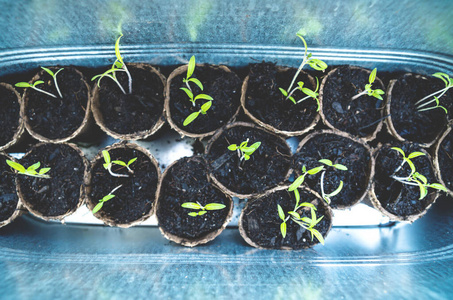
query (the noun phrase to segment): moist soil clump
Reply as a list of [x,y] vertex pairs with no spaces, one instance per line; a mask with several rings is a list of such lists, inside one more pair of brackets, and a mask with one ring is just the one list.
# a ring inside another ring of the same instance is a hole
[[10,158],[0,153],[0,168],[1,172],[0,181],[0,223],[10,218],[14,213],[17,208],[18,201],[18,197],[16,193],[16,186],[15,175],[9,166],[5,161]]
[[16,93],[2,85],[0,85],[0,107],[2,108],[0,111],[0,146],[6,145],[8,143],[13,140],[15,134],[19,126],[20,116],[20,104],[17,97]]
[[19,191],[23,198],[25,203],[33,210],[46,217],[58,217],[76,209],[82,196],[81,191],[85,169],[85,165],[84,158],[73,148],[66,144],[40,144],[34,148],[19,161],[26,168],[40,161],[40,168],[52,168],[45,174],[50,176],[50,178],[39,178],[18,174]]
[[[276,186],[286,179],[289,169],[291,157],[291,151],[285,141],[263,130],[247,126],[234,126],[224,131],[214,140],[209,141],[207,159],[212,175],[223,185],[232,192],[244,195],[248,194],[259,193]],[[249,160],[242,160],[236,151],[232,151],[228,150],[228,146],[232,144],[239,145],[248,139],[248,147],[257,142],[261,142],[260,147],[251,155]]]
[[[53,78],[47,72],[41,71],[39,74],[39,80],[43,80],[44,84],[37,85],[37,87],[58,97],[55,98],[27,87],[25,112],[27,116],[29,125],[34,132],[49,139],[56,139],[68,137],[72,134],[80,127],[84,120],[88,104],[89,94],[89,90],[84,76],[73,67],[65,67],[62,71],[57,74],[57,82],[63,98],[60,98],[55,86]],[[55,72],[60,68],[52,66],[51,70]]]
[[[323,165],[326,171],[324,177],[324,190],[326,194],[331,193],[337,189],[341,181],[344,183],[343,188],[339,194],[331,198],[330,206],[333,208],[345,208],[356,204],[366,192],[369,186],[371,169],[371,155],[368,149],[364,146],[348,138],[338,135],[330,133],[322,133],[314,136],[303,145],[293,157],[293,167],[296,177],[302,175],[302,169],[305,165],[307,170]],[[321,194],[321,185],[320,181],[322,172],[320,172],[315,175],[307,175],[305,178],[305,184],[315,191]],[[329,159],[335,164],[341,164],[347,167],[346,171],[327,166],[319,162],[320,159]]]
[[[393,147],[399,147],[405,152],[406,156],[415,151],[423,151],[421,147],[416,144],[408,143],[394,143],[388,144],[381,147],[376,154],[376,162],[374,184],[374,191],[378,200],[383,208],[394,215],[404,217],[418,214],[424,211],[433,201],[429,194],[436,193],[436,190],[428,188],[428,195],[420,200],[420,190],[418,186],[407,185],[393,179],[390,176],[394,175],[403,177],[407,177],[412,171],[406,162],[401,169],[395,173],[397,169],[403,161],[402,156],[398,151],[390,149]],[[428,183],[433,183],[437,182],[435,178],[433,168],[429,156],[420,156],[415,158],[411,159],[415,166],[416,171],[427,178]]]
[[[391,91],[391,101],[390,106],[391,120],[396,131],[401,137],[410,141],[420,143],[430,143],[445,129],[447,122],[447,115],[443,109],[439,108],[421,112],[416,109],[415,103],[430,94],[443,88],[442,83],[438,78],[427,78],[411,74],[405,74],[397,79]],[[451,92],[440,98],[440,104],[449,107],[451,100]],[[436,106],[434,103],[425,107]]]
[[121,85],[127,93],[125,95],[114,81],[108,78],[104,78],[101,82],[99,90],[99,107],[105,127],[119,134],[129,134],[136,133],[152,129],[162,116],[164,103],[164,86],[160,77],[145,66],[142,69],[134,65],[127,65],[132,78],[132,93],[128,94],[128,78],[126,72],[117,72],[116,76]]
[[226,124],[236,113],[240,105],[241,85],[241,81],[236,74],[214,66],[204,65],[201,66],[197,65],[193,74],[191,77],[200,80],[203,85],[203,92],[195,83],[190,83],[191,88],[195,97],[200,94],[207,94],[213,98],[212,105],[205,115],[201,114],[191,123],[187,126],[183,126],[183,122],[191,113],[199,111],[201,106],[209,100],[197,100],[194,107],[188,96],[181,88],[186,86],[182,79],[186,77],[186,72],[176,76],[172,79],[170,86],[170,111],[172,120],[175,125],[186,132],[202,134],[214,131]]
[[[340,66],[329,74],[324,84],[322,91],[323,114],[325,118],[334,128],[351,134],[358,137],[365,137],[372,134],[376,129],[381,119],[384,108],[384,101],[378,99],[367,94],[363,95],[358,98],[350,100],[365,89],[365,85],[369,83],[370,72],[365,69],[348,66]],[[377,79],[372,85],[372,89],[377,89],[386,90],[381,81]]]
[[[250,200],[243,212],[241,218],[241,225],[246,234],[249,239],[260,247],[272,249],[279,249],[283,248],[296,250],[310,247],[320,242],[314,236],[312,241],[311,233],[290,219],[287,222],[287,233],[284,239],[279,228],[282,221],[279,217],[278,212],[277,205],[281,206],[286,215],[288,211],[293,211],[296,202],[293,194],[285,190],[281,190],[269,194],[261,198]],[[300,190],[301,202],[308,202],[313,204],[317,208],[316,213],[317,218],[324,217],[315,227],[324,238],[331,227],[331,215],[328,207],[322,201],[312,194],[304,190]],[[301,217],[306,217],[311,218],[311,213],[309,208],[302,208],[297,211]]]
[[439,167],[442,179],[444,183],[449,190],[453,190],[453,130],[448,133],[448,134],[443,140],[439,146],[438,157]]
[[[159,225],[164,231],[181,238],[193,240],[202,238],[208,234],[221,228],[227,219],[232,204],[231,200],[210,182],[207,171],[206,164],[202,158],[198,157],[190,157],[181,159],[171,166],[167,172],[163,181],[158,202],[157,217],[159,221]],[[191,212],[196,212],[200,211],[181,207],[182,203],[190,202],[199,203],[204,206],[210,203],[215,203],[224,204],[226,207],[222,209],[209,211],[203,215],[194,217],[187,215]]]
[[[297,69],[293,68],[283,68],[279,69],[275,64],[262,62],[258,64],[251,64],[250,69],[245,101],[245,106],[250,113],[256,118],[269,125],[279,130],[288,131],[300,131],[305,129],[311,125],[318,114],[316,101],[311,98],[305,100],[297,104],[288,99],[280,92],[279,88],[287,89],[291,83]],[[315,90],[312,80],[305,72],[301,72],[297,78],[293,88],[297,86],[298,81],[304,82],[304,87]],[[305,94],[298,90],[293,93],[293,98],[297,101],[305,97]]]
[[129,166],[134,173],[130,173],[125,167],[114,164],[112,166],[112,172],[119,174],[127,175],[130,177],[117,177],[113,176],[103,167],[104,161],[103,157],[95,161],[92,167],[91,190],[89,194],[91,203],[95,205],[105,196],[109,194],[113,189],[121,185],[123,185],[113,193],[116,196],[104,203],[102,208],[98,212],[103,219],[106,219],[116,224],[127,224],[137,220],[150,213],[154,206],[158,181],[158,172],[156,167],[148,156],[134,148],[128,148],[126,144],[124,148],[115,148],[108,150],[112,161],[116,160],[120,160],[127,163],[134,158],[138,159]]

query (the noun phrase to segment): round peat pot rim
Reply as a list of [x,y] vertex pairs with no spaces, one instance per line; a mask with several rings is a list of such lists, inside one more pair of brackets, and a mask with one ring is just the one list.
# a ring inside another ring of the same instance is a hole
[[[29,123],[29,119],[26,112],[27,111],[28,97],[28,92],[30,88],[25,89],[22,97],[21,114],[24,120],[24,125],[28,133],[34,138],[41,142],[46,143],[63,143],[67,142],[84,133],[88,128],[90,124],[89,120],[90,120],[92,100],[92,94],[91,87],[88,83],[84,75],[77,68],[70,66],[65,67],[66,68],[70,68],[74,70],[81,78],[82,82],[86,85],[87,89],[87,105],[85,110],[85,114],[83,120],[80,125],[73,133],[66,137],[60,138],[51,139],[44,136],[34,131],[32,127]],[[45,70],[41,70],[31,79],[30,83],[37,81],[41,76],[45,74]],[[53,66],[48,68],[51,70],[56,70],[60,67],[56,66]]]
[[439,162],[439,150],[442,143],[451,131],[452,129],[450,124],[444,132],[439,138],[437,142],[435,144],[433,150],[433,163],[435,176],[438,181],[448,190],[447,193],[449,196],[453,197],[453,191],[447,187],[444,180],[443,180]]
[[[429,198],[429,205],[421,212],[417,214],[412,215],[402,216],[396,215],[386,210],[381,204],[375,192],[375,180],[373,179],[371,183],[371,186],[368,193],[370,200],[374,207],[376,209],[380,212],[385,216],[389,217],[390,221],[403,221],[411,223],[425,215],[429,209],[435,202],[439,194],[439,190],[426,196],[431,198]],[[432,159],[427,150],[423,148],[420,144],[409,142],[405,143],[416,144],[420,146],[419,151],[425,153],[428,159],[431,163],[431,167],[434,169],[434,166],[432,162]],[[375,161],[377,161],[378,153],[386,144],[380,145],[373,151],[373,157],[375,157]],[[434,175],[436,172],[433,170]]]
[[[324,113],[323,109],[324,107],[323,102],[323,98],[324,88],[327,81],[330,76],[337,71],[341,67],[337,67],[328,72],[328,73],[323,79],[320,86],[319,95],[320,110],[319,113],[321,117],[322,122],[328,127],[333,130],[337,132],[346,133],[353,137],[355,136],[345,131],[338,129],[328,121]],[[371,133],[363,137],[356,137],[357,138],[367,142],[374,140],[379,132],[381,131],[384,122],[385,121],[381,119],[378,123],[375,130]],[[351,69],[366,71],[369,75],[372,71],[367,69],[355,66],[347,66]],[[384,84],[380,78],[376,77],[375,80],[379,82],[385,88]],[[383,102],[382,108],[386,107],[385,99],[381,101]],[[381,118],[383,117],[382,113],[383,109],[381,111]]]
[[[237,127],[247,127],[252,129],[264,131],[264,132],[273,136],[283,142],[289,151],[291,156],[291,149],[285,139],[279,136],[275,133],[269,131],[255,124],[246,122],[239,121],[232,123],[226,125],[217,131],[214,135],[208,142],[205,148],[205,155],[208,155],[211,149],[211,147],[224,132],[232,128]],[[259,197],[263,195],[268,191],[276,187],[271,187],[265,190],[265,191],[248,194],[241,194],[230,190],[217,179],[211,171],[209,163],[207,163],[209,176],[215,185],[217,185],[222,192],[232,197],[236,197],[240,199],[246,199],[255,197]],[[286,175],[281,182],[283,182],[289,179],[291,172],[291,166],[290,164]]]
[[[171,114],[170,103],[171,99],[170,95],[171,83],[174,78],[178,76],[187,72],[188,65],[183,65],[172,71],[167,80],[166,90],[166,94],[164,108],[164,113],[169,124],[171,128],[178,132],[183,138],[185,136],[193,138],[200,138],[200,139],[211,136],[218,130],[227,124],[233,123],[240,111],[241,106],[239,105],[236,111],[230,119],[225,124],[214,130],[204,133],[195,133],[189,132],[181,128],[177,125],[173,121]],[[226,65],[222,65],[196,64],[196,67],[207,67],[215,69],[219,69],[224,71],[228,73],[236,74],[230,70]]]
[[[126,141],[121,141],[103,148],[99,152],[91,162],[91,166],[93,166],[100,160],[104,160],[102,152],[104,150],[109,151],[113,149],[129,149],[136,150],[142,153],[149,158],[151,162],[156,169],[157,179],[157,184],[156,191],[154,197],[154,202],[149,212],[138,219],[127,223],[118,223],[109,218],[105,216],[102,210],[100,210],[96,213],[92,215],[107,225],[113,227],[128,228],[139,224],[143,222],[153,215],[155,211],[157,197],[162,176],[160,168],[158,163],[154,156],[146,149],[134,143],[124,142]],[[93,202],[90,196],[91,191],[92,171],[92,167],[90,170],[86,170],[84,177],[86,188],[86,205],[91,214],[94,207],[100,202]]]
[[[243,222],[244,214],[246,210],[250,204],[257,200],[268,196],[276,192],[283,191],[287,191],[290,185],[282,185],[267,191],[263,194],[253,198],[249,199],[246,204],[241,213],[239,217],[238,224],[240,234],[247,244],[251,246],[259,249],[276,250],[292,250],[296,251],[310,248],[320,243],[318,241],[311,246],[303,247],[304,248],[294,250],[292,247],[284,246],[278,249],[274,248],[264,247],[257,244],[251,240],[243,226]],[[299,189],[300,190],[307,192],[313,195],[320,204],[318,204],[325,208],[326,213],[323,218],[330,220],[327,231],[323,236],[323,239],[327,237],[332,227],[333,214],[330,206],[325,203],[318,193],[309,188],[304,186]]]
[[208,169],[208,165],[206,161],[203,156],[198,155],[196,156],[183,157],[172,163],[166,168],[159,182],[157,193],[156,206],[155,204],[156,212],[156,217],[158,224],[160,224],[159,219],[157,212],[160,206],[160,198],[162,191],[162,187],[164,180],[167,175],[169,171],[173,166],[181,161],[186,159],[189,161],[194,160],[200,162],[205,166],[206,174],[207,181],[211,183],[212,187],[218,190],[223,193],[226,198],[230,201],[230,208],[226,218],[222,226],[214,231],[207,233],[199,238],[191,239],[187,238],[183,238],[168,232],[160,226],[158,226],[160,231],[165,238],[178,244],[189,247],[196,247],[194,246],[205,244],[213,240],[221,234],[231,220],[233,215],[233,202],[232,197],[225,193],[218,187],[210,181]]
[[[46,221],[53,220],[57,220],[62,221],[66,217],[72,214],[83,204],[86,197],[86,189],[85,184],[83,180],[80,186],[79,200],[76,206],[72,209],[61,215],[55,216],[46,216],[37,211],[33,209],[29,203],[25,200],[22,194],[21,187],[17,179],[16,178],[17,186],[17,193],[22,204],[31,214]],[[64,142],[57,144],[64,145],[68,146],[77,152],[81,158],[84,166],[84,174],[89,168],[89,162],[86,158],[82,151],[75,144]],[[34,150],[42,146],[55,144],[57,143],[38,143],[31,148],[23,157],[28,156]]]
[[20,94],[13,86],[7,83],[0,82],[0,86],[1,86],[11,91],[16,95],[18,104],[19,104],[19,116],[18,125],[12,138],[10,141],[3,145],[0,145],[0,151],[4,151],[12,146],[16,144],[20,141],[23,134],[25,130],[25,122],[23,112],[22,114],[24,104]]
[[[255,123],[261,127],[265,129],[278,135],[285,136],[285,137],[300,136],[310,131],[316,126],[320,119],[320,113],[322,107],[320,103],[320,108],[313,120],[305,129],[301,130],[293,131],[281,130],[274,127],[264,122],[255,116],[247,109],[246,104],[246,98],[248,86],[248,82],[251,75],[247,75],[244,80],[242,85],[241,94],[241,106],[247,116]],[[277,72],[281,73],[293,69],[288,67],[276,66]],[[301,71],[301,74],[305,74],[309,79],[311,84],[315,87],[315,81],[311,75],[304,71]],[[318,100],[321,102],[321,99]]]
[[[163,126],[165,122],[163,118],[165,114],[163,109],[161,114],[152,128],[137,132],[124,134],[118,133],[107,127],[104,123],[104,119],[100,109],[99,92],[99,87],[96,83],[92,92],[91,110],[93,114],[96,123],[105,133],[114,138],[120,140],[134,140],[145,139],[154,134]],[[149,72],[157,75],[161,81],[163,86],[162,94],[165,100],[166,83],[166,79],[161,73],[161,72],[151,65],[143,63],[127,63],[128,66],[134,67],[138,69],[142,69]]]
[[[9,217],[7,219],[0,222],[0,228],[1,228],[11,223],[18,217],[24,213],[24,210],[23,205],[21,199],[18,194],[17,190],[18,185],[17,180],[17,176],[16,175],[14,181],[15,185],[15,188],[14,186],[15,193],[18,198],[18,200],[14,213]],[[12,161],[17,162],[17,160],[6,153],[2,152],[0,152],[0,156],[6,157],[8,159]]]
[[[439,138],[442,134],[442,131],[435,137],[429,142],[421,143],[405,139],[398,133],[393,123],[391,112],[392,91],[395,85],[398,80],[393,78],[389,83],[387,90],[386,97],[387,95],[387,101],[385,107],[385,115],[390,115],[385,120],[386,125],[388,133],[396,139],[401,142],[407,142],[420,144],[419,145],[424,148],[430,148]],[[411,73],[406,73],[402,76],[413,76],[416,78],[428,79],[425,77],[417,74]]]
[[[369,145],[364,142],[364,140],[353,136],[350,134],[345,132],[329,129],[322,130],[318,130],[311,133],[301,140],[294,155],[300,152],[304,145],[311,139],[321,135],[327,134],[336,135],[350,140],[363,146],[366,150],[368,154],[369,158],[369,163],[368,165],[369,169],[369,173],[367,174],[368,178],[368,182],[364,191],[356,200],[349,205],[340,205],[334,208],[337,209],[347,209],[359,203],[364,199],[371,187],[372,182],[375,174],[375,159],[372,151]],[[296,171],[291,168],[291,172]]]

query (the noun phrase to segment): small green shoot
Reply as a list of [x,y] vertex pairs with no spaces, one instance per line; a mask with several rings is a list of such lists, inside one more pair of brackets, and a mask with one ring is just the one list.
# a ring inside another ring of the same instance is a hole
[[[312,58],[312,53],[308,53],[308,49],[307,44],[301,33],[298,32],[296,35],[301,39],[304,45],[305,50],[303,59],[301,64],[295,74],[290,85],[287,90],[279,88],[280,92],[287,98],[284,100],[291,100],[295,104],[299,103],[307,99],[312,98],[317,102],[318,106],[318,112],[320,106],[318,98],[319,81],[316,77],[317,82],[317,86],[314,91],[304,87],[304,82],[300,81],[296,83],[298,86],[293,89],[293,86],[296,80],[303,68],[306,64],[310,65],[314,69],[319,71],[323,71],[327,68],[327,64],[321,60]],[[307,96],[301,99],[296,101],[292,95],[297,90],[299,90]]]
[[252,154],[260,147],[261,143],[262,142],[257,142],[253,144],[250,146],[248,146],[249,139],[246,139],[248,140],[242,142],[239,146],[236,144],[232,144],[227,147],[231,151],[237,151],[240,162],[249,160]]
[[118,185],[120,186],[115,187],[112,191],[101,199],[100,199],[98,204],[93,208],[92,213],[94,214],[98,212],[103,207],[104,203],[110,200],[115,197],[114,192],[115,194],[115,191],[122,187],[122,185]]
[[56,72],[55,73],[49,69],[44,67],[40,67],[49,74],[53,78],[56,89],[60,97],[60,98],[64,98],[63,97],[59,88],[57,80],[57,74],[65,68],[61,68]]
[[107,170],[108,170],[111,175],[115,177],[129,177],[129,175],[120,174],[112,172],[112,168],[113,164],[119,165],[127,168],[128,171],[132,174],[134,173],[130,166],[133,163],[137,160],[137,158],[133,158],[127,162],[127,163],[120,160],[116,160],[112,161],[109,153],[107,150],[103,150],[102,153],[104,158],[104,162],[103,167]]
[[94,76],[91,80],[93,81],[97,79],[97,84],[100,88],[100,82],[102,78],[107,77],[113,80],[118,86],[123,93],[123,94],[127,94],[123,87],[121,85],[116,76],[116,72],[125,72],[128,77],[128,94],[132,94],[132,78],[130,73],[125,63],[124,62],[119,49],[120,39],[124,36],[121,34],[116,41],[115,46],[115,51],[116,59],[111,68],[102,74]]
[[181,206],[188,209],[199,210],[195,212],[189,212],[188,215],[194,217],[201,216],[205,214],[209,211],[225,209],[223,208],[227,207],[223,204],[217,203],[211,203],[207,204],[204,206],[202,205],[198,202],[186,202],[181,205]]
[[[401,148],[395,147],[390,148],[400,153],[403,157],[402,163],[398,166],[390,177],[404,184],[415,186],[418,186],[420,190],[420,195],[419,200],[425,198],[428,193],[428,188],[431,188],[444,191],[448,191],[443,185],[439,183],[435,183],[429,184],[426,177],[416,171],[416,168],[412,160],[413,159],[420,156],[425,156],[426,154],[422,152],[413,152],[406,156],[405,152]],[[411,170],[411,171],[407,177],[396,176],[396,175],[406,163],[407,163]]]
[[196,78],[192,78],[196,65],[195,56],[192,56],[189,61],[186,76],[186,78],[183,78],[183,82],[187,86],[179,88],[186,93],[193,105],[194,108],[197,100],[209,100],[202,105],[200,110],[189,115],[183,122],[183,126],[187,126],[197,118],[201,114],[205,115],[212,105],[212,97],[206,94],[199,94],[194,97],[194,93],[190,85],[190,81],[194,83],[199,87],[202,92],[204,88],[200,80]]
[[[320,243],[324,245],[324,239],[322,235],[315,227],[323,218],[324,216],[317,218],[316,213],[316,208],[312,203],[304,202],[299,204],[300,197],[297,191],[296,196],[296,202],[295,206],[293,210],[288,212],[288,215],[286,216],[282,207],[277,203],[278,215],[282,222],[280,225],[280,231],[284,239],[287,233],[287,221],[291,220],[310,232],[312,242],[314,235]],[[311,214],[311,218],[306,217],[302,217],[299,212],[297,212],[301,209],[310,209]]]
[[58,97],[53,94],[38,88],[36,86],[44,83],[44,81],[40,80],[39,80],[31,84],[27,82],[20,82],[15,84],[16,87],[27,88],[31,88],[37,91],[45,94],[54,98],[56,98]]
[[[443,106],[440,105],[439,100],[449,89],[453,87],[453,78],[450,78],[448,74],[439,72],[432,74],[432,76],[433,76],[440,79],[444,82],[445,86],[445,88],[443,88],[421,99],[415,103],[416,107],[416,109],[420,112],[426,111],[438,108],[440,108],[444,110],[447,115],[448,113],[447,109]],[[435,106],[425,107],[434,102],[436,104]],[[429,98],[433,97],[431,100],[427,101],[425,100],[431,99]]]
[[12,169],[16,170],[18,174],[21,174],[34,177],[45,178],[50,178],[50,176],[45,174],[50,170],[50,168],[42,168],[38,171],[41,165],[40,162],[38,162],[26,168],[22,165],[19,163],[10,160],[6,160],[6,162]]
[[369,77],[369,83],[365,85],[365,89],[361,92],[351,98],[351,102],[352,101],[366,94],[370,96],[374,97],[380,100],[383,100],[382,96],[380,96],[386,93],[383,90],[379,89],[372,90],[372,85],[374,82],[376,78],[377,68],[374,68]]

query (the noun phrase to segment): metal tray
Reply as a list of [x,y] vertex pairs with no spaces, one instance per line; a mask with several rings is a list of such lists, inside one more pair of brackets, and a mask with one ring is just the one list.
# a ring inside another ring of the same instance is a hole
[[[207,245],[191,249],[179,246],[165,240],[156,227],[142,226],[128,229],[108,228],[92,224],[100,223],[85,209],[66,219],[66,225],[42,222],[26,215],[0,231],[0,266],[3,276],[0,286],[3,295],[13,294],[25,298],[32,298],[38,290],[43,298],[61,298],[60,290],[70,292],[71,298],[128,298],[132,293],[143,299],[151,293],[164,298],[182,298],[192,295],[197,298],[211,298],[217,295],[236,298],[260,292],[263,298],[338,298],[338,289],[346,298],[363,297],[415,297],[422,294],[432,298],[448,298],[453,292],[452,267],[453,257],[453,240],[451,232],[453,206],[450,199],[440,199],[424,218],[411,225],[391,223],[374,210],[364,205],[358,205],[350,211],[335,212],[335,226],[323,246],[319,245],[310,250],[289,252],[253,249],[243,242],[234,224],[215,240]],[[245,77],[247,64],[264,60],[297,67],[303,54],[301,48],[235,45],[162,44],[156,45],[123,46],[122,53],[127,62],[145,62],[160,66],[167,77],[174,65],[185,63],[191,55],[196,55],[197,61],[215,64],[224,64],[234,67],[240,76]],[[30,78],[39,66],[58,65],[74,65],[83,67],[89,73],[95,68],[105,67],[114,61],[113,47],[73,47],[45,48],[0,52],[0,80],[12,83]],[[330,65],[351,64],[369,68],[377,67],[380,74],[387,77],[389,72],[415,72],[423,74],[438,72],[453,73],[453,57],[429,53],[312,48],[313,55],[324,60]],[[192,139],[181,140],[178,135],[166,128],[155,140],[137,142],[151,151],[163,167],[182,156],[192,155]],[[104,146],[116,141],[104,135],[94,142],[82,146],[89,159]],[[299,139],[295,138],[289,141],[294,148]],[[152,220],[144,225],[153,225]]]

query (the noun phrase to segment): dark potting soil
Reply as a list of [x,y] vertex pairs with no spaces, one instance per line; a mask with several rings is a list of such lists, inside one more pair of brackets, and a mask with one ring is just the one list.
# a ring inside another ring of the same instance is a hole
[[[207,157],[211,172],[216,178],[220,182],[231,191],[242,194],[260,193],[279,184],[285,179],[289,169],[291,157],[291,152],[286,142],[263,130],[242,126],[235,126],[223,132],[212,144]],[[228,150],[228,146],[232,144],[239,145],[248,139],[248,147],[257,142],[261,142],[260,147],[253,153],[248,161],[241,161],[237,151],[232,151]]]
[[85,168],[83,159],[76,150],[65,144],[43,144],[34,148],[32,152],[23,157],[20,162],[26,168],[37,162],[41,163],[40,168],[51,168],[47,174],[52,178],[40,178],[23,175],[18,174],[18,182],[25,202],[33,209],[48,217],[55,216],[60,216],[77,207],[81,194],[81,189]]
[[453,191],[453,131],[450,131],[449,133],[443,140],[439,147],[438,154],[438,159],[441,176],[443,181],[447,188]]
[[[291,82],[297,70],[294,67],[279,73],[276,64],[263,62],[258,64],[251,64],[245,103],[247,110],[254,116],[263,122],[277,129],[287,131],[298,131],[303,130],[312,123],[318,113],[316,101],[311,98],[305,100],[300,103],[296,104],[282,95],[279,88],[287,89]],[[298,76],[293,88],[297,86],[297,81],[304,81],[304,86],[314,90],[315,88],[310,81],[306,73],[302,72]],[[298,90],[292,94],[294,98],[297,101],[307,96]]]
[[0,222],[4,221],[11,217],[14,213],[16,209],[18,201],[18,197],[16,193],[16,187],[15,176],[11,168],[7,165],[6,160],[9,159],[7,156],[0,154],[0,174],[1,172],[0,181]]
[[[36,87],[58,96],[55,98],[29,88],[27,89],[28,99],[26,110],[29,125],[32,127],[33,131],[41,135],[50,139],[55,139],[68,137],[80,127],[84,119],[87,107],[89,92],[85,82],[85,78],[78,73],[73,67],[65,67],[62,71],[57,74],[57,79],[58,85],[64,99],[60,98],[56,89],[53,78],[46,72],[42,71],[39,80],[43,80],[45,84],[41,84]],[[60,68],[49,68],[55,72]]]
[[115,197],[105,203],[99,212],[103,216],[113,221],[118,224],[126,224],[139,219],[150,212],[155,202],[156,193],[158,181],[158,174],[155,166],[147,155],[133,148],[129,148],[126,146],[122,148],[116,148],[108,150],[112,160],[120,160],[127,163],[130,159],[137,158],[130,166],[134,173],[132,174],[124,167],[114,164],[111,170],[115,173],[129,175],[129,177],[114,177],[103,167],[104,159],[102,158],[98,160],[93,164],[91,173],[92,173],[90,198],[92,203],[96,205],[100,199],[107,195],[116,187],[121,185],[123,186],[114,192]]
[[0,86],[0,107],[2,108],[0,111],[0,146],[5,145],[12,140],[19,126],[20,112],[20,104],[16,95],[14,92],[1,85]]
[[[399,147],[405,152],[406,156],[415,151],[421,151],[421,149],[417,144],[407,143],[393,143],[383,145],[376,154],[376,161],[375,176],[374,180],[375,186],[374,190],[377,197],[383,208],[394,215],[403,216],[415,215],[423,212],[430,203],[430,194],[436,191],[428,187],[428,194],[424,199],[419,200],[420,194],[420,190],[418,186],[403,184],[391,178],[395,171],[402,163],[402,155],[395,150],[389,149],[392,147]],[[433,168],[430,159],[426,156],[420,156],[412,159],[418,173],[424,175],[427,179],[429,184],[437,182],[435,178]],[[412,171],[407,163],[394,175],[407,177]]]
[[[242,225],[248,236],[252,241],[262,247],[267,248],[278,249],[282,247],[289,247],[296,250],[297,249],[307,248],[315,244],[319,243],[316,237],[311,238],[310,232],[291,220],[287,220],[287,233],[285,238],[283,239],[280,229],[280,225],[283,221],[279,218],[277,206],[279,204],[282,208],[286,216],[288,211],[293,211],[296,203],[294,194],[284,190],[267,195],[264,197],[252,200],[248,203],[246,208],[243,212]],[[318,199],[312,194],[306,191],[300,190],[301,202],[309,202],[315,205],[317,218],[325,216],[315,227],[324,237],[329,229],[332,220],[326,215],[327,211],[326,205],[319,204],[322,200]],[[301,217],[306,217],[311,218],[311,214],[310,209],[301,209],[297,211]]]
[[[390,109],[392,121],[395,129],[401,137],[414,142],[421,143],[426,143],[431,141],[438,136],[439,133],[444,130],[447,123],[447,116],[444,110],[440,108],[433,109],[428,111],[418,112],[414,103],[428,95],[445,87],[439,79],[435,78],[429,78],[417,77],[411,74],[406,74],[399,77],[392,90],[391,99],[391,107]],[[448,94],[440,99],[440,104],[448,107],[446,104],[453,100]],[[427,106],[435,106],[436,103]]]
[[128,95],[128,78],[126,72],[117,72],[117,78],[120,83],[127,94],[123,93],[115,82],[109,78],[102,79],[99,94],[100,111],[103,117],[105,126],[116,133],[123,134],[131,134],[152,129],[162,116],[164,103],[164,86],[159,76],[148,69],[137,68],[132,64],[127,66],[132,78],[132,93]]
[[[323,112],[326,119],[329,123],[337,129],[347,132],[355,136],[364,137],[374,132],[382,116],[384,108],[384,101],[365,94],[356,99],[351,100],[351,98],[365,90],[365,85],[369,83],[369,73],[364,69],[351,68],[350,66],[340,66],[332,73],[328,77],[323,88]],[[385,91],[385,87],[376,80],[372,85],[372,89],[380,89]]]
[[[342,180],[344,184],[343,188],[339,194],[332,197],[330,206],[334,208],[353,205],[358,199],[368,188],[371,169],[370,163],[371,155],[367,149],[362,145],[348,138],[329,133],[317,135],[312,138],[304,145],[300,151],[293,156],[293,169],[297,176],[302,175],[302,168],[305,164],[307,170],[320,166],[324,166],[326,171],[324,178],[324,190],[326,194],[331,193],[336,190]],[[320,182],[322,171],[314,175],[307,175],[305,179],[305,184],[315,191],[321,194],[321,186]],[[317,161],[321,159],[329,159],[335,164],[342,164],[349,169],[345,171],[329,167]]]
[[[227,197],[209,181],[206,165],[203,159],[199,157],[187,157],[181,159],[173,165],[166,175],[162,183],[161,193],[159,199],[158,209],[156,213],[159,221],[159,226],[167,232],[182,238],[193,239],[198,239],[222,227],[228,215],[232,201]],[[187,213],[199,211],[180,207],[184,202],[198,202],[204,206],[210,203],[215,203],[224,204],[226,207],[220,210],[212,210],[201,216],[192,217]]]
[[213,131],[225,125],[233,116],[240,106],[241,86],[242,82],[234,72],[229,72],[214,66],[205,65],[196,67],[192,77],[199,79],[202,83],[204,88],[202,92],[199,87],[193,83],[190,84],[195,96],[199,94],[207,94],[213,98],[212,105],[205,115],[200,114],[193,122],[186,126],[183,125],[184,120],[192,113],[200,110],[201,105],[207,102],[207,100],[197,100],[194,107],[192,103],[185,92],[179,88],[186,86],[182,79],[186,77],[186,73],[177,76],[172,79],[170,89],[170,107],[171,117],[174,123],[180,128],[188,132],[195,133],[205,133]]

